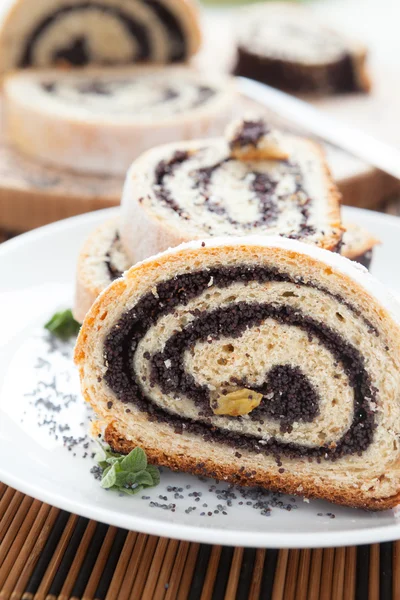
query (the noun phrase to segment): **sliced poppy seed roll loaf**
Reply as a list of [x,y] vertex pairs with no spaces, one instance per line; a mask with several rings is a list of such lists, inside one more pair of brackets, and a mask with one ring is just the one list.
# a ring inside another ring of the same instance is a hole
[[5,109],[5,127],[10,143],[21,152],[47,164],[80,172],[121,175],[125,175],[133,159],[153,146],[169,142],[220,134],[233,114],[235,89],[232,78],[204,75],[188,67],[148,67],[90,68],[79,70],[61,71],[56,69],[39,71],[21,71],[6,78],[4,85]]
[[271,128],[262,119],[250,120],[244,119],[228,127],[227,137],[166,145],[152,149],[135,161],[128,172],[122,198],[121,239],[132,263],[185,241],[221,235],[276,234],[298,239],[333,250],[339,246],[342,235],[340,217],[339,194],[330,174],[321,148],[309,140],[284,134]]
[[75,293],[75,299],[73,313],[76,320],[81,323],[88,311],[99,294],[113,281],[119,277],[133,265],[122,246],[119,231],[119,218],[114,218],[104,223],[99,227],[87,238],[78,258]]
[[327,94],[359,91],[368,92],[371,86],[366,64],[367,50],[363,45],[332,29],[319,21],[312,11],[291,2],[267,2],[244,8],[238,14],[237,24],[238,50],[237,63],[235,69],[236,74],[255,79],[286,91],[297,93],[305,92]]
[[276,237],[251,236],[244,238],[223,238],[188,243],[137,264],[100,295],[83,322],[74,356],[80,372],[83,395],[106,425],[105,439],[116,451],[125,453],[137,445],[144,449],[152,463],[247,485],[260,485],[271,489],[317,497],[352,506],[383,510],[398,504],[400,497],[400,346],[399,305],[388,292],[361,267],[336,254],[297,241]]
[[[86,314],[99,294],[113,281],[122,276],[124,272],[130,268],[132,264],[121,243],[120,234],[119,218],[117,217],[106,222],[96,229],[87,239],[81,251],[78,262],[75,293],[74,316],[78,322],[82,322]],[[368,268],[371,262],[374,245],[380,243],[368,231],[351,223],[345,223],[346,230],[343,236],[343,243],[340,251],[342,255],[360,263]]]
[[4,19],[0,35],[0,76],[11,70],[29,67],[71,66],[78,67],[89,65],[123,65],[141,62],[171,63],[185,61],[198,50],[200,43],[200,32],[197,7],[189,0],[34,0],[15,0]]

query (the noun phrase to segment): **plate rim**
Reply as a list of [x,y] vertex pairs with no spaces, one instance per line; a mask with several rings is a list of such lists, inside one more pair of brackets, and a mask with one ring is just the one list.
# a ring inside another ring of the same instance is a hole
[[[3,483],[23,493],[57,508],[106,524],[141,533],[192,542],[256,548],[321,548],[378,543],[397,540],[400,536],[400,522],[396,525],[389,525],[370,528],[338,531],[302,532],[249,532],[245,530],[203,527],[136,516],[132,514],[128,516],[113,509],[103,509],[95,505],[89,506],[75,502],[58,494],[41,489],[33,484],[28,484],[18,477],[14,477],[9,473],[4,476],[4,472],[0,465],[0,477]],[[344,539],[351,534],[351,540]]]
[[[0,463],[0,480],[7,485],[41,501],[71,513],[111,525],[147,534],[194,542],[236,546],[266,548],[311,548],[367,544],[390,541],[400,538],[400,518],[398,523],[372,527],[367,527],[334,531],[304,532],[291,531],[271,532],[267,530],[260,532],[218,527],[213,528],[161,520],[133,514],[128,515],[115,509],[80,502],[55,491],[44,488],[15,475]],[[0,259],[27,243],[34,243],[36,239],[54,235],[58,232],[73,227],[74,223],[93,222],[93,226],[100,222],[101,218],[105,220],[118,213],[118,208],[109,208],[68,218],[25,233],[0,244]],[[400,234],[400,220],[396,216],[354,207],[344,207],[345,217],[355,218],[359,213],[367,213],[383,223],[396,223]]]

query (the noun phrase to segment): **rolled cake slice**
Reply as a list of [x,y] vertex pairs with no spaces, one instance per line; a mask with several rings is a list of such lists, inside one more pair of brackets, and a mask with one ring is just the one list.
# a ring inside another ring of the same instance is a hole
[[308,92],[327,94],[362,91],[367,93],[371,87],[366,65],[367,50],[364,46],[321,23],[313,13],[307,9],[288,2],[256,4],[240,11],[238,21],[238,52],[235,70],[236,74],[255,79],[281,89],[295,93]]
[[0,75],[15,69],[29,67],[72,66],[79,67],[89,65],[124,65],[139,62],[167,63],[185,61],[198,50],[200,43],[200,32],[197,7],[189,0],[97,0],[93,1],[73,0],[15,0],[3,21],[0,37]]
[[[120,277],[133,265],[123,247],[120,238],[119,216],[104,223],[93,232],[87,239],[81,251],[78,261],[75,292],[74,315],[75,319],[81,323],[97,297],[111,282]],[[343,243],[340,250],[342,255],[360,263],[368,268],[372,259],[373,247],[380,242],[366,230],[352,223],[346,223],[346,230],[343,236]]]
[[[332,250],[340,244],[342,235],[338,192],[329,172],[322,150],[317,144],[306,139],[283,134],[272,129],[262,120],[245,120],[228,127],[227,137],[166,145],[150,150],[134,162],[127,175],[122,200],[121,239],[132,263],[185,241],[220,235],[267,234],[278,234],[307,241]],[[286,159],[276,159],[278,148]],[[266,153],[269,148],[271,159]]]
[[102,292],[85,319],[76,344],[75,359],[79,369],[83,394],[105,425],[105,440],[117,451],[126,453],[139,444],[153,463],[246,485],[260,485],[272,489],[326,499],[343,504],[374,509],[390,508],[399,502],[400,494],[400,311],[399,306],[390,294],[361,267],[338,255],[297,241],[276,237],[249,236],[245,238],[218,238],[188,243],[137,264]]
[[5,127],[10,143],[20,151],[43,162],[75,171],[119,175],[124,175],[133,159],[153,146],[169,142],[220,134],[233,113],[235,87],[231,78],[201,74],[188,67],[140,67],[89,68],[81,70],[61,71],[56,69],[39,71],[21,71],[6,78],[4,86],[5,106]]
[[105,222],[88,237],[80,253],[78,260],[75,293],[75,299],[73,313],[76,320],[81,323],[88,311],[99,294],[113,281],[119,277],[133,265],[122,246],[119,231],[119,218],[116,217]]

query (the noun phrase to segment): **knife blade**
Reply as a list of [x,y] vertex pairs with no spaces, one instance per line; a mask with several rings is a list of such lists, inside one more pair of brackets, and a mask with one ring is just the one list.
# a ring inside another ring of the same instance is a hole
[[306,102],[267,85],[244,77],[236,77],[241,94],[263,105],[280,116],[302,127],[314,135],[346,151],[396,178],[400,180],[400,152],[397,148],[379,140],[368,134],[327,115]]

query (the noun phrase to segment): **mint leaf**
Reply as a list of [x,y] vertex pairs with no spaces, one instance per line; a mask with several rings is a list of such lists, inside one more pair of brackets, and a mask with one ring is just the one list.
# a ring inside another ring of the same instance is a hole
[[115,484],[118,487],[122,487],[128,485],[132,485],[133,482],[128,483],[128,476],[130,476],[130,473],[126,471],[121,471],[116,473],[116,477]]
[[[108,448],[103,446],[99,443],[98,444],[98,449],[94,457],[95,461],[98,463],[99,467],[105,471],[109,466],[107,460],[110,454]],[[104,471],[103,474],[104,476]]]
[[75,336],[79,333],[80,325],[73,317],[71,309],[64,310],[66,311],[55,313],[53,316],[44,326],[51,334],[60,339],[65,341],[71,337]]
[[109,446],[103,445],[99,442],[97,442],[99,448],[94,458],[99,464],[100,467],[102,465],[99,463],[105,463],[106,466],[111,465],[117,462],[121,462],[121,460],[125,457],[121,455],[112,451]]
[[98,444],[98,449],[94,457],[97,463],[101,466],[100,462],[101,463],[106,462],[107,456],[107,454],[105,449],[99,442]]
[[144,486],[140,485],[136,486],[138,487],[132,488],[122,488],[117,490],[120,492],[122,492],[128,495],[135,495],[142,491],[144,488]]
[[106,455],[104,451],[103,453],[103,448],[101,451],[97,452],[96,453],[94,459],[97,463],[102,469],[106,469],[108,467],[108,463],[105,457]]
[[145,470],[147,466],[147,458],[145,452],[141,448],[137,447],[130,452],[121,462],[121,467],[125,470],[135,472],[139,472]]
[[126,481],[126,485],[131,486],[136,483],[137,476],[138,475],[132,472],[128,472],[127,475]]
[[126,456],[113,452],[109,447],[99,444],[100,448],[96,456],[99,466],[103,470],[101,484],[103,488],[131,495],[135,495],[145,488],[157,486],[160,481],[160,474],[158,470],[155,466],[147,464],[147,458],[145,453],[142,449],[138,447],[134,449]]
[[106,459],[106,463],[110,465],[117,464],[122,466],[122,462],[121,457],[113,456],[111,456]]
[[108,466],[106,462],[106,467],[104,468],[102,476],[105,477],[110,470],[111,468],[111,466]]
[[150,474],[146,470],[141,472],[136,476],[136,482],[138,485],[142,485],[148,487],[152,487],[153,485],[153,480]]
[[160,473],[157,467],[156,467],[152,465],[148,465],[145,472],[149,473],[152,479],[153,486],[157,486],[160,482]]
[[103,472],[111,466],[105,461],[96,461],[98,462],[98,466],[103,470]]
[[112,487],[116,484],[117,476],[115,464],[108,469],[109,470],[106,469],[105,473],[102,478],[101,482],[101,486],[106,489],[108,489]]

